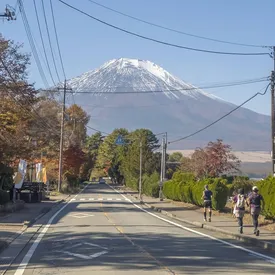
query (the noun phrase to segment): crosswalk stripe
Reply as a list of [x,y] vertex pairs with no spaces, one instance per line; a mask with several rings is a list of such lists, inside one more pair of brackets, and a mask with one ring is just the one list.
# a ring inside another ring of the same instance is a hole
[[108,201],[117,201],[126,200],[128,201],[129,199],[113,198],[81,198],[77,199],[73,198],[75,199],[71,199],[71,201],[77,201],[75,200],[84,201],[96,201],[94,200],[101,201],[105,201],[103,200]]

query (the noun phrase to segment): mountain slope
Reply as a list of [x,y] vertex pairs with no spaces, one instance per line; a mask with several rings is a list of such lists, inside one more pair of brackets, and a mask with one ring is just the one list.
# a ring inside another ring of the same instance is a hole
[[[184,82],[150,61],[123,58],[111,60],[96,70],[90,71],[68,81],[68,85],[72,87],[76,93],[75,97],[76,103],[81,105],[91,116],[90,126],[109,132],[118,127],[124,127],[131,130],[142,127],[151,129],[155,132],[161,132],[168,131],[169,140],[188,135],[209,124],[234,108],[234,105],[212,95],[206,93]],[[204,145],[209,141],[221,138],[232,145],[235,150],[269,150],[270,120],[268,116],[259,114],[245,108],[241,108],[222,121],[195,136],[174,144],[170,148],[186,149]],[[147,91],[155,91],[150,93]]]

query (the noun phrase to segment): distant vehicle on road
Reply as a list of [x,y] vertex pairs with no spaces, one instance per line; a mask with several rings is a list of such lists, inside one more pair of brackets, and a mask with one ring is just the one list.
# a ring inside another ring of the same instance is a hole
[[99,180],[99,184],[105,184],[106,182],[106,180],[102,178]]

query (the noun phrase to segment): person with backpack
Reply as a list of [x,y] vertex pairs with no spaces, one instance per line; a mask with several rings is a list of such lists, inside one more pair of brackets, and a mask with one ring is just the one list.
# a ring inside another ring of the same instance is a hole
[[244,189],[239,189],[238,192],[238,194],[234,196],[233,201],[235,204],[235,215],[238,221],[239,229],[239,233],[242,234],[243,234],[243,219],[245,212],[246,197],[244,194]]
[[207,221],[207,216],[206,218],[207,214],[206,216],[207,207],[209,210],[209,217],[208,221],[211,222],[212,208],[212,192],[213,191],[209,190],[208,185],[205,185],[204,188],[205,188],[202,195],[202,199],[204,200],[204,221]]
[[254,230],[254,234],[257,236],[259,236],[260,232],[258,229],[258,220],[261,210],[261,206],[264,206],[264,201],[263,197],[259,194],[257,186],[253,186],[252,191],[253,192],[249,195],[248,200],[250,207],[250,211],[253,221]]

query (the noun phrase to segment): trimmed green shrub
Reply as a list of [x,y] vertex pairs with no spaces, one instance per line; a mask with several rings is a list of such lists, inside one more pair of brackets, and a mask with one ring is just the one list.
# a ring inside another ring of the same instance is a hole
[[153,197],[158,197],[159,195],[159,174],[156,172],[153,173],[153,174],[149,176],[150,175],[145,174],[143,177],[142,185],[143,189],[143,193],[146,195]]
[[195,181],[195,177],[191,174],[184,175],[186,174],[178,172],[173,175],[172,180],[168,181],[164,184],[163,192],[167,199],[178,200],[185,202],[194,204],[199,206],[203,206],[203,201],[202,196],[205,184],[209,184],[209,189],[213,192],[213,208],[217,210],[222,210],[225,206],[227,201],[228,191],[226,185],[227,181],[224,179],[215,178],[211,178],[200,181]]
[[10,201],[10,197],[9,192],[2,190],[0,190],[0,205],[3,205]]
[[253,185],[255,185],[255,181],[251,180],[248,179],[250,178],[244,177],[235,177],[235,178],[232,183],[227,185],[229,191],[228,194],[230,196],[232,196],[233,192],[236,191],[237,191],[242,188],[244,189],[245,194],[249,194],[247,193],[251,192]]
[[262,214],[267,218],[275,219],[275,178],[273,177],[269,177],[264,180],[256,182],[256,185],[259,189],[259,193],[263,196],[265,203],[263,211],[262,209]]

